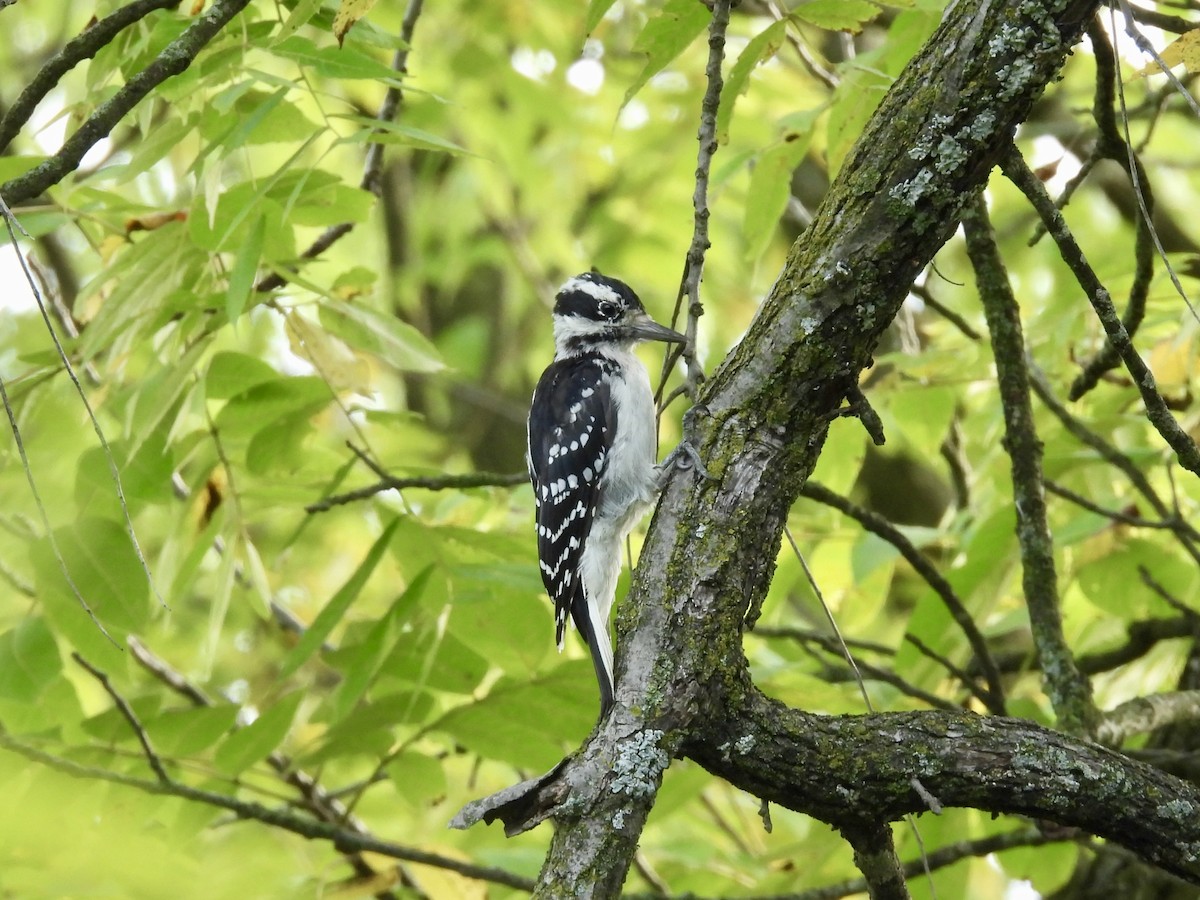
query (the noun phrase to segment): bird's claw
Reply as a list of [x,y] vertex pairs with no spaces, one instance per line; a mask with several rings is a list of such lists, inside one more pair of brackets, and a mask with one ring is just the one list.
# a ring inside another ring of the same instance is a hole
[[679,442],[659,466],[660,478],[664,481],[671,471],[677,468],[683,471],[694,470],[707,480],[716,480],[715,476],[710,472],[704,464],[697,449],[691,441],[685,438]]

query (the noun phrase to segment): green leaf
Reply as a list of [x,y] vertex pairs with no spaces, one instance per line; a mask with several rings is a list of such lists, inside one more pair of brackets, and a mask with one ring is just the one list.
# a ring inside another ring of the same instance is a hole
[[395,742],[394,730],[399,726],[414,722],[420,722],[428,717],[434,705],[429,693],[408,690],[385,695],[376,700],[364,702],[326,731],[317,747],[304,753],[300,761],[305,766],[320,765],[340,757],[383,756]]
[[879,72],[857,66],[845,74],[835,93],[827,125],[827,156],[831,178],[835,175],[892,82],[890,78]]
[[304,692],[297,691],[276,702],[253,722],[229,735],[216,751],[215,764],[227,775],[238,775],[251,765],[263,759],[281,744],[290,730],[298,708],[304,697]]
[[0,698],[28,703],[34,703],[46,688],[62,673],[62,662],[53,636],[42,617],[31,616],[22,620],[16,627],[0,635]]
[[286,83],[272,93],[251,89],[252,81],[242,81],[215,97],[208,113],[200,122],[200,132],[207,141],[217,141],[227,152],[246,146],[280,143],[301,143],[324,127],[312,121],[296,104],[286,101],[287,95],[296,88],[294,84]]
[[737,98],[747,90],[751,73],[761,63],[773,57],[786,39],[787,19],[781,19],[774,22],[749,41],[730,70],[721,94],[717,120],[717,139],[722,145],[729,141],[729,126]]
[[323,0],[299,0],[276,34],[273,43],[277,45],[285,41],[293,35],[314,16],[323,4]]
[[[117,640],[124,632],[141,630],[150,619],[149,587],[124,527],[112,519],[83,517],[72,525],[55,530],[56,540],[72,578],[95,613]],[[104,661],[92,658],[98,652],[109,658],[113,647],[87,618],[61,572],[48,541],[44,540],[35,545],[33,555],[39,593],[49,618],[83,652],[99,665]]]
[[589,0],[585,21],[585,34],[590,35],[595,29],[604,16],[613,5],[616,0]]
[[256,475],[264,476],[274,473],[282,474],[296,472],[303,468],[308,459],[304,441],[313,430],[311,411],[303,411],[279,417],[253,435],[246,448],[246,464],[249,471]]
[[298,63],[320,75],[335,79],[373,79],[400,86],[401,82],[396,72],[385,64],[363,52],[348,46],[340,48],[333,46],[318,48],[307,39],[295,35],[269,48],[272,53]]
[[396,787],[397,795],[401,801],[411,806],[418,807],[435,804],[445,797],[447,789],[446,776],[441,762],[434,757],[409,751],[398,755],[386,767],[387,774]]
[[452,710],[441,719],[438,728],[464,746],[484,757],[538,770],[552,765],[592,727],[599,705],[592,664],[585,660],[574,660],[557,666],[547,674],[523,682],[502,678],[483,700]]
[[667,0],[660,12],[648,21],[634,43],[633,51],[647,57],[645,65],[633,83],[626,92],[622,104],[623,109],[649,80],[682,53],[704,29],[711,17],[707,8],[696,0]]
[[330,600],[281,664],[279,678],[286,678],[296,671],[326,640],[360,593],[386,551],[395,533],[400,520],[396,518],[391,521],[369,550],[355,571]]
[[361,128],[342,140],[352,143],[370,142],[394,144],[413,147],[421,149],[446,152],[458,155],[475,156],[460,145],[438,135],[403,123],[361,116],[339,115],[330,118],[344,118],[359,124]]
[[811,0],[811,2],[800,4],[792,9],[792,14],[809,23],[825,30],[859,33],[865,23],[874,19],[881,13],[880,7],[866,0]]
[[381,670],[382,664],[391,652],[406,623],[421,599],[434,569],[430,566],[422,570],[403,593],[393,603],[385,615],[372,626],[361,643],[342,652],[347,661],[343,674],[343,680],[329,700],[330,720],[336,722],[349,713],[365,693]]
[[216,416],[216,424],[220,431],[243,435],[255,433],[271,423],[300,414],[311,415],[324,408],[332,399],[329,387],[317,376],[298,376],[287,378],[280,378],[256,385],[230,399]]
[[[452,631],[440,633],[435,623],[427,623],[424,627],[416,628],[401,635],[382,668],[388,679],[433,690],[465,695],[473,694],[493,667],[491,662],[459,640]],[[428,658],[431,646],[434,652],[433,659]]]
[[811,131],[789,133],[781,143],[761,153],[753,170],[745,205],[743,228],[747,259],[756,259],[764,252],[775,233],[790,196],[792,173],[807,154],[811,138]]
[[[48,157],[44,156],[21,155],[17,156],[0,156],[0,183],[22,175],[46,161]],[[23,214],[20,221],[24,222]]]
[[1101,610],[1122,618],[1143,618],[1150,614],[1162,614],[1166,609],[1143,581],[1139,568],[1145,568],[1159,585],[1174,597],[1200,597],[1200,569],[1151,540],[1134,537],[1111,547],[1112,532],[1105,532],[1095,539],[1095,551],[1099,555],[1079,568],[1077,575],[1079,584],[1088,600]]
[[205,379],[206,396],[209,400],[220,399],[230,399],[260,384],[279,379],[279,373],[270,365],[259,358],[245,354],[231,351],[223,351],[214,355],[210,361]]
[[159,715],[145,719],[143,723],[154,747],[160,753],[171,757],[196,755],[212,746],[235,725],[238,708],[230,703],[216,706],[164,711]]
[[234,265],[230,273],[225,306],[228,321],[232,324],[241,316],[254,285],[255,276],[262,253],[266,224],[265,216],[259,215],[251,228],[247,241],[238,250]]
[[391,315],[385,315],[364,304],[352,302],[328,301],[320,306],[320,321],[328,330],[351,346],[373,352],[400,371],[435,373],[445,368],[436,347],[415,328]]

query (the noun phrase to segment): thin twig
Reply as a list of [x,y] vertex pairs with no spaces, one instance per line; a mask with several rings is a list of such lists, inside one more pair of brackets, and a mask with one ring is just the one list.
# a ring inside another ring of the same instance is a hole
[[160,758],[152,746],[148,735],[133,709],[112,684],[106,673],[94,666],[77,652],[72,652],[72,658],[95,678],[109,695],[141,745],[144,754],[151,769],[162,783],[170,783],[171,780]]
[[335,507],[371,497],[384,491],[417,488],[432,490],[443,490],[485,487],[511,487],[521,485],[527,481],[528,477],[524,472],[507,474],[487,473],[471,473],[460,475],[397,477],[388,477],[374,484],[352,491],[327,497],[306,506],[305,511],[311,514],[326,511]]
[[945,305],[932,294],[927,285],[914,285],[909,289],[912,293],[921,299],[927,307],[935,311],[949,322],[971,341],[981,341],[981,334],[965,318]]
[[283,809],[272,808],[174,781],[153,781],[82,764],[44,751],[0,731],[0,747],[70,776],[122,785],[153,795],[177,797],[228,811],[239,819],[259,822],[311,840],[328,840],[341,852],[370,852],[397,859],[447,870],[474,879],[493,883],[524,891],[533,891],[533,881],[502,869],[475,865],[456,859],[381,840],[370,835],[357,834],[351,829],[299,816]]
[[1136,621],[1128,625],[1126,642],[1118,647],[1085,655],[1079,657],[1078,664],[1081,672],[1091,675],[1107,672],[1142,658],[1161,641],[1183,638],[1200,638],[1200,622],[1195,613],[1173,618],[1159,618]]
[[[315,777],[295,767],[289,756],[274,750],[267,758],[267,762],[283,781],[295,789],[303,799],[303,806],[320,820],[335,824],[342,824],[360,834],[369,834],[366,825],[358,818],[347,813],[346,807],[321,785]],[[213,702],[202,689],[193,684],[164,660],[159,657],[135,636],[131,635],[127,640],[135,660],[157,679],[197,707],[211,707]],[[345,851],[346,860],[360,878],[376,877],[378,871],[357,852]],[[416,890],[411,879],[401,868],[401,878],[410,891]],[[396,896],[390,891],[379,891],[375,896],[381,900]]]
[[[402,80],[407,74],[407,64],[416,24],[422,10],[423,0],[409,0],[400,29],[400,44],[393,57],[392,68]],[[382,192],[382,167],[385,144],[381,141],[375,141],[368,144],[360,187],[378,198]],[[353,222],[345,222],[329,227],[320,235],[300,255],[300,259],[309,260],[317,257],[356,227]],[[394,121],[403,97],[402,91],[397,85],[390,85],[374,119],[382,125]],[[263,277],[255,286],[256,292],[266,292],[278,289],[288,283],[288,277],[278,270]],[[383,128],[374,128],[373,134],[382,134]]]
[[111,449],[89,400],[58,337],[45,303],[19,246],[14,227],[15,217],[0,193],[0,209],[13,247],[42,317],[45,326],[61,362],[79,397],[101,446],[122,512],[128,537],[149,586],[163,608],[168,608],[156,585],[137,537],[125,495],[118,467]]
[[967,252],[976,274],[977,289],[982,300],[991,340],[1005,424],[1004,446],[1009,458],[1025,599],[1046,689],[1059,721],[1068,732],[1086,735],[1092,732],[1098,719],[1087,677],[1079,672],[1063,631],[1052,538],[1048,524],[1043,484],[1042,451],[1035,427],[1019,310],[1000,256],[982,192],[978,193],[963,215]]
[[671,320],[673,327],[677,324],[684,300],[688,301],[685,331],[686,343],[666,355],[655,399],[661,398],[668,374],[681,354],[686,366],[685,386],[688,397],[694,404],[704,377],[696,356],[697,321],[704,311],[700,295],[706,252],[710,248],[709,229],[708,189],[712,160],[718,148],[717,133],[717,119],[723,82],[721,69],[730,14],[731,0],[717,0],[712,5],[712,18],[709,28],[709,52],[706,68],[706,89],[701,104],[697,137],[699,146],[693,196],[693,235],[686,256],[681,282]]
[[1115,309],[1110,295],[1090,265],[1042,183],[1030,169],[1015,147],[1011,145],[1001,161],[1003,172],[1025,195],[1043,219],[1063,258],[1081,286],[1103,327],[1117,349],[1145,405],[1147,419],[1176,454],[1180,464],[1196,475],[1200,475],[1200,448],[1176,420],[1157,389],[1154,376],[1133,345]]
[[802,488],[800,495],[836,509],[857,521],[867,530],[891,544],[941,599],[970,644],[987,684],[987,692],[977,694],[991,713],[1005,715],[1004,690],[998,667],[984,638],[973,618],[950,584],[932,564],[901,531],[881,516],[858,505],[810,479]]
[[1200,535],[1184,520],[1176,516],[1169,519],[1152,520],[1117,510],[1106,509],[1083,496],[1051,480],[1046,480],[1044,486],[1048,492],[1061,497],[1082,508],[1116,522],[1134,527],[1162,530],[1183,530],[1189,533],[1193,538],[1200,539]]
[[[851,678],[864,678],[889,684],[905,695],[919,700],[934,708],[955,711],[962,707],[911,683],[889,669],[863,661],[854,660],[853,670],[848,673]],[[762,636],[791,636],[797,640],[810,642],[845,660],[849,647],[856,642],[827,634],[813,633],[801,636],[787,634],[787,629],[756,629],[753,633],[757,635],[762,631]]]
[[[1036,827],[1028,827],[1020,830],[969,841],[963,841],[942,847],[928,854],[928,869],[932,871],[947,867],[965,859],[984,857],[1005,850],[1020,847],[1035,847],[1068,839],[1069,835],[1065,832],[1051,836]],[[857,878],[837,884],[788,895],[755,898],[755,900],[791,900],[832,900],[864,893],[869,888],[865,879]],[[902,869],[905,877],[911,878],[923,873],[922,861],[918,859],[904,863]]]
[[[1117,124],[1114,108],[1114,84],[1120,84],[1120,75],[1114,50],[1097,16],[1092,18],[1087,29],[1096,63],[1096,87],[1093,105],[1093,118],[1097,124],[1098,140],[1094,157],[1112,160],[1124,169],[1139,202],[1140,215],[1136,216],[1134,253],[1135,272],[1122,322],[1131,339],[1137,332],[1143,319],[1152,278],[1155,246],[1161,246],[1153,224],[1155,203],[1147,175],[1135,150],[1129,143],[1129,130],[1122,89],[1121,100],[1125,130],[1123,136]],[[1106,338],[1103,347],[1086,363],[1070,388],[1068,399],[1077,400],[1097,385],[1104,374],[1119,365],[1120,357],[1111,339]]]
[[[1149,227],[1149,232],[1174,288],[1192,314],[1193,319],[1200,323],[1200,316],[1179,279],[1156,230],[1153,226],[1149,203],[1149,188],[1143,189],[1143,180],[1130,135],[1128,110],[1126,105],[1123,76],[1118,66],[1116,72],[1116,81],[1126,148],[1128,155],[1128,169],[1140,210]],[[1134,25],[1126,3],[1122,0],[1127,16],[1127,33],[1146,41]],[[1200,108],[1182,83],[1177,82],[1179,91],[1192,103],[1195,113],[1200,117]],[[1110,5],[1110,23],[1112,34],[1116,35],[1116,11]],[[1154,59],[1162,66],[1162,59],[1154,52]]]
[[120,648],[120,644],[110,635],[82,594],[79,588],[71,575],[64,556],[56,538],[43,501],[37,488],[30,463],[3,380],[0,378],[0,399],[3,403],[27,480],[46,535],[61,572],[78,603],[98,630],[115,646]]

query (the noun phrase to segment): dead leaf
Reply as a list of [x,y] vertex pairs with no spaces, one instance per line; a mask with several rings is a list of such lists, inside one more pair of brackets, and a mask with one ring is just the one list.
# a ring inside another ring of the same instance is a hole
[[341,0],[333,21],[332,29],[340,47],[343,43],[344,37],[355,23],[366,15],[375,4],[376,0]]

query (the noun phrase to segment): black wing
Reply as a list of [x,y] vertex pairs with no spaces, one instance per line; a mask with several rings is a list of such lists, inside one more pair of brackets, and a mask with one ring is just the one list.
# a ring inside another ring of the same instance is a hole
[[601,496],[601,477],[616,427],[616,414],[604,375],[611,363],[597,354],[586,354],[554,362],[543,374],[534,393],[528,425],[528,466],[535,497],[539,556],[542,579],[555,605],[556,639],[561,649],[568,611],[590,647],[594,642],[586,609],[579,568],[584,546]]

